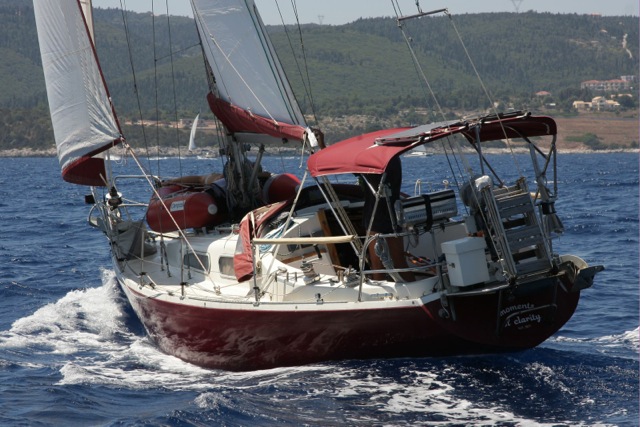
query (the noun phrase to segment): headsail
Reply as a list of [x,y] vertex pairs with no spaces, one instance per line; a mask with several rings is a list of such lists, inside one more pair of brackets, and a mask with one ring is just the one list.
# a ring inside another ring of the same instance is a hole
[[121,132],[111,104],[107,90],[89,33],[88,26],[78,0],[34,0],[34,9],[51,116],[58,155],[64,180],[78,184],[100,186],[104,185],[105,169],[104,160],[96,155],[121,141]]
[[191,0],[196,23],[206,59],[216,85],[208,97],[209,104],[213,112],[229,131],[237,135],[243,133],[264,134],[281,139],[303,140],[306,127],[305,121],[259,15],[253,0]]

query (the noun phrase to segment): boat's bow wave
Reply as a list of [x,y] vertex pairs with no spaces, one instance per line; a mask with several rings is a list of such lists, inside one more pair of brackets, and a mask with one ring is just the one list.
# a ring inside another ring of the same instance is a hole
[[16,320],[10,329],[0,336],[0,347],[26,350],[43,356],[60,355],[63,360],[66,355],[80,354],[86,351],[108,351],[120,348],[117,339],[127,336],[122,300],[113,272],[106,269],[103,273],[103,283],[101,287],[70,291],[63,298],[42,307],[29,316]]

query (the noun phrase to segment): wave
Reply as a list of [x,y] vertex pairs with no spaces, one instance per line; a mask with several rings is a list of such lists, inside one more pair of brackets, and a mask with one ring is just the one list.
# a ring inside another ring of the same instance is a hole
[[[511,357],[485,358],[466,357],[432,361],[412,359],[392,361],[357,361],[313,366],[266,372],[259,377],[254,373],[247,376],[246,381],[225,381],[223,388],[217,382],[212,389],[200,394],[193,400],[198,408],[216,413],[233,414],[234,418],[266,422],[277,420],[279,425],[297,424],[312,425],[421,425],[438,426],[461,425],[508,425],[533,426],[576,425],[577,415],[559,413],[546,415],[547,411],[544,407],[558,395],[567,395],[572,402],[579,401],[588,406],[587,398],[577,396],[566,376],[557,373],[555,368],[541,362],[529,363]],[[533,394],[537,400],[524,412],[516,402],[530,401]]]
[[[600,382],[612,372],[604,361],[595,366],[587,362],[579,367],[587,372],[577,384],[572,377],[574,353],[540,349],[515,355],[422,359],[349,361],[239,373],[202,369],[160,352],[132,323],[124,297],[119,289],[112,271],[104,270],[100,287],[71,291],[61,298],[14,322],[10,330],[0,333],[0,349],[12,350],[14,361],[26,370],[45,368],[59,373],[55,385],[78,397],[89,388],[124,403],[121,390],[144,393],[172,391],[177,400],[176,404],[162,403],[181,412],[187,418],[207,420],[211,416],[242,424],[250,420],[258,424],[324,425],[331,424],[368,425],[372,423],[395,425],[526,425],[547,426],[572,423],[588,413],[597,420],[605,416],[596,407],[609,397],[599,393],[584,395],[581,390],[590,390],[594,382]],[[637,329],[622,334],[595,339],[602,345],[638,346]],[[560,407],[578,408],[569,413],[559,411],[548,415],[544,407],[559,400],[563,403]],[[172,409],[155,415],[152,422],[160,424],[172,423]],[[537,395],[536,405],[522,405],[533,394]],[[629,378],[629,370],[627,366],[617,374],[621,378]],[[626,387],[623,391],[624,398],[631,394]]]
[[66,355],[95,350],[105,351],[111,348],[115,337],[123,333],[123,313],[121,307],[117,302],[118,292],[113,272],[104,271],[103,272],[103,287],[71,291],[58,301],[45,305],[30,315],[17,320],[13,323],[11,329],[0,335],[0,348],[28,350],[33,356],[48,358],[52,355]]
[[640,353],[640,327],[631,330],[616,334],[598,337],[584,338],[577,338],[561,336],[555,337],[552,341],[558,343],[568,343],[585,350],[590,353],[598,353],[613,357],[618,357],[628,359],[637,360]]
[[633,330],[624,332],[620,334],[609,335],[593,339],[594,342],[602,344],[606,348],[613,348],[611,349],[622,348],[632,350],[636,356],[640,353],[640,327]]

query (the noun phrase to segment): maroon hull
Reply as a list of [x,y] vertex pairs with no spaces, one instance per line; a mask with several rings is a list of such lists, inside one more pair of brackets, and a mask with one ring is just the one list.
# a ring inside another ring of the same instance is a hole
[[449,298],[447,317],[439,300],[420,306],[379,309],[292,311],[216,309],[176,304],[147,297],[123,285],[131,303],[152,338],[163,351],[189,362],[204,367],[238,371],[307,364],[329,360],[456,355],[520,350],[536,346],[557,331],[573,315],[580,292],[553,294],[554,285],[534,295],[513,296],[498,314],[497,309],[499,302],[507,297],[498,293],[482,296]]

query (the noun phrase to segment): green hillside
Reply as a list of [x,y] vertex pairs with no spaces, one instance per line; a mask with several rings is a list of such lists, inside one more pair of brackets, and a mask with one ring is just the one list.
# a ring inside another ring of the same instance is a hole
[[[467,14],[453,17],[453,22],[446,16],[425,18],[406,23],[405,27],[440,105],[448,112],[461,112],[485,109],[490,105],[458,40],[458,32],[494,100],[504,107],[535,108],[539,102],[534,93],[542,90],[551,92],[550,100],[566,110],[577,99],[590,100],[593,94],[580,90],[580,82],[592,79],[613,79],[625,75],[638,75],[638,18],[528,13]],[[360,19],[343,26],[306,25],[302,27],[306,68],[296,27],[268,29],[303,109],[310,114],[310,98],[303,82],[308,77],[314,103],[320,122],[346,115],[361,114],[384,120],[413,120],[415,110],[431,112],[436,107],[419,80],[402,35],[393,18]],[[207,88],[200,48],[192,20],[184,18],[128,13],[124,24],[122,11],[97,9],[95,13],[97,48],[114,103],[122,121],[140,118],[171,121],[194,116],[199,111],[208,111],[205,98]],[[31,3],[25,0],[4,0],[0,6],[0,111],[0,149],[24,146],[46,147],[52,144],[46,97]],[[125,23],[130,32],[129,46],[124,31]]]

